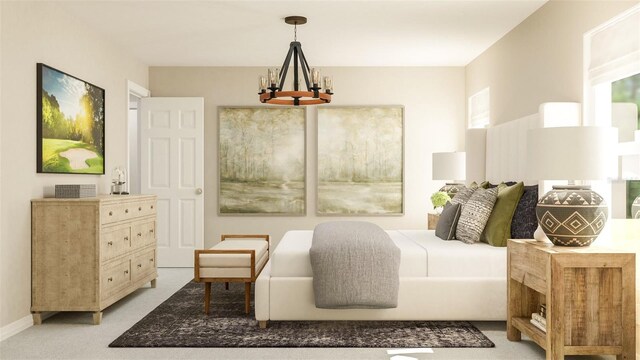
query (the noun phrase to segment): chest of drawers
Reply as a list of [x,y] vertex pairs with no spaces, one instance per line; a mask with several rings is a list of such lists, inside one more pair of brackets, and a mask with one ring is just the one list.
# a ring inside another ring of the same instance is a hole
[[156,197],[151,195],[130,195],[126,196],[103,196],[81,199],[42,199],[32,200],[32,311],[35,325],[42,323],[41,313],[51,311],[92,311],[94,323],[100,324],[102,310],[150,281],[153,288],[157,277],[156,256]]

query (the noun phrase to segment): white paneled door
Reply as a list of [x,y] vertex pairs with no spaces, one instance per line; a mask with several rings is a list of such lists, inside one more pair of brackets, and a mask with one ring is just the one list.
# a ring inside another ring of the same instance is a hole
[[141,98],[140,109],[140,131],[141,193],[157,195],[157,249],[158,267],[193,267],[194,249],[203,249],[204,196],[203,191],[203,166],[204,98],[155,98]]

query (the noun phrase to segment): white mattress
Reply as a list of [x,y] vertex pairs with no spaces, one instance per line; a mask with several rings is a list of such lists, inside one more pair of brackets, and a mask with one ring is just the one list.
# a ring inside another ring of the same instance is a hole
[[[401,277],[426,277],[487,278],[487,277],[506,278],[507,270],[506,248],[494,247],[484,243],[470,245],[454,240],[446,241],[436,237],[434,231],[420,230],[388,230],[389,235],[401,251],[401,263],[399,272]],[[271,277],[313,277],[310,261],[309,250],[311,246],[313,230],[297,230],[287,232],[273,252],[271,259]]]
[[428,277],[492,277],[507,278],[507,256],[506,247],[495,247],[482,242],[471,245],[455,240],[446,241],[436,237],[434,231],[420,230],[400,230],[399,232],[424,248],[428,253]]
[[[313,230],[296,230],[294,231],[288,231],[281,240],[271,256],[271,277],[312,277],[313,273],[311,268],[309,252],[312,242]],[[398,231],[388,231],[391,238],[401,251],[401,262],[399,273],[400,277],[423,277],[427,275],[427,254],[423,247],[422,247]]]

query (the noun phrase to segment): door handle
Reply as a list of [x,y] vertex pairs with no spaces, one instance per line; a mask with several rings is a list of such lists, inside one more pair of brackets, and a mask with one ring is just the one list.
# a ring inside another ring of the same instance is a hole
[[195,191],[197,195],[199,195],[203,193],[203,192],[202,188],[197,188]]

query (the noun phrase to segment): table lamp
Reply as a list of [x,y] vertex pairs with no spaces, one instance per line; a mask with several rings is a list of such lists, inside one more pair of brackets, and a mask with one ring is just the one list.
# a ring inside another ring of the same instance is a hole
[[465,152],[441,152],[432,154],[432,179],[449,181],[439,191],[445,192],[452,198],[460,189],[464,188],[463,180],[466,178],[465,173],[466,166],[465,159]]
[[528,131],[528,169],[530,178],[542,180],[569,180],[569,185],[554,185],[552,190],[543,195],[536,206],[536,214],[539,225],[552,243],[565,246],[588,246],[595,240],[605,226],[608,216],[608,208],[603,198],[588,185],[575,185],[575,180],[603,180],[614,176],[617,172],[617,147],[618,129],[611,127],[582,126],[584,127],[559,127],[532,129]]

